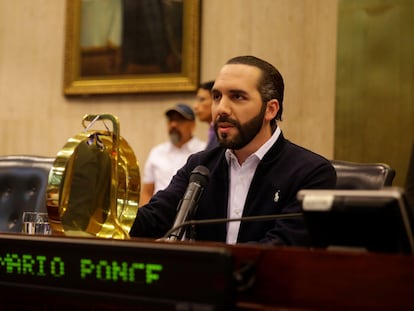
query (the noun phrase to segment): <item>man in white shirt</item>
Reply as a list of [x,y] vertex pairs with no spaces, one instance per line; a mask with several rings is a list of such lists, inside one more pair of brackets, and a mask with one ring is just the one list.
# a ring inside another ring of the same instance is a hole
[[189,155],[202,150],[206,148],[206,143],[193,136],[195,125],[195,116],[193,110],[186,104],[179,103],[174,107],[167,110],[165,114],[167,118],[167,127],[170,140],[154,147],[150,152],[144,168],[143,184],[140,201],[140,205],[147,204],[153,194],[166,187],[178,169],[184,165]]

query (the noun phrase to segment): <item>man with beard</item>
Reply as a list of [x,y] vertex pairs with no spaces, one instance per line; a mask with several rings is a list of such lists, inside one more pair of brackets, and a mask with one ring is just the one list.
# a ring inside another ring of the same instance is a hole
[[[284,85],[283,78],[277,69],[269,63],[253,56],[240,56],[231,59],[222,67],[215,81],[212,91],[213,102],[212,113],[216,133],[221,147],[200,152],[189,157],[188,161],[177,173],[167,188],[153,196],[149,203],[139,209],[133,226],[130,232],[130,236],[161,238],[173,227],[177,213],[177,207],[185,192],[192,172],[199,164],[209,169],[209,181],[200,197],[197,208],[192,212],[193,220],[202,220],[270,215],[301,212],[301,207],[296,197],[297,192],[301,189],[312,189],[335,188],[336,176],[335,170],[329,161],[321,156],[295,144],[285,139],[277,123],[282,120]],[[309,239],[302,217],[262,221],[238,221],[223,223],[194,225],[187,231],[185,236],[197,240],[224,242],[230,244],[251,242],[268,243],[279,245],[309,246]]]
[[169,141],[163,143],[154,147],[150,152],[144,168],[143,183],[140,200],[140,205],[148,203],[149,199],[158,191],[166,187],[178,169],[184,165],[189,155],[204,149],[206,145],[205,142],[193,136],[195,125],[195,115],[192,109],[186,104],[179,103],[174,107],[166,111],[167,123],[167,128],[169,135]]

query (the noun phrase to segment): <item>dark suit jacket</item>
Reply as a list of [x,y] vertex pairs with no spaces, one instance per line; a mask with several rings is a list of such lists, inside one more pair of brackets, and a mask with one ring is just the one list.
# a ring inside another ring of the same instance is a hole
[[[283,213],[300,212],[302,208],[296,198],[297,191],[304,188],[311,189],[335,188],[336,176],[335,170],[328,160],[285,139],[281,134],[276,142],[265,155],[256,170],[246,199],[243,216],[253,216]],[[227,207],[229,187],[228,165],[225,156],[225,149],[218,147],[211,150],[200,152],[190,156],[185,166],[178,171],[167,188],[155,194],[148,204],[140,208],[130,233],[131,236],[151,237],[158,238],[163,236],[172,226],[176,215],[176,208],[184,194],[192,171],[197,165],[205,165],[210,171],[209,181],[201,197],[193,219],[210,219],[227,217]],[[307,233],[302,219],[292,219],[265,221],[242,222],[240,228],[238,239],[238,243],[247,242],[257,242],[287,245],[309,245]],[[226,242],[226,223],[215,225],[199,225],[196,229],[196,240],[201,240]]]

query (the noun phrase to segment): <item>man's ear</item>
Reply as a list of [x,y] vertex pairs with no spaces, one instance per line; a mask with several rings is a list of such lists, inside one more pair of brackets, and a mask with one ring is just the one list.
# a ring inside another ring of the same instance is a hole
[[269,121],[275,118],[279,110],[279,103],[277,99],[272,99],[267,102],[266,112],[265,115],[265,119]]

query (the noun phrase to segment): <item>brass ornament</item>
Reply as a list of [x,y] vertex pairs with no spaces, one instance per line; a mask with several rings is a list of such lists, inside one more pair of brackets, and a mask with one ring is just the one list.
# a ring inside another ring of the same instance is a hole
[[[65,145],[58,153],[50,173],[47,191],[47,207],[50,224],[54,235],[80,236],[121,239],[129,239],[129,231],[132,226],[139,206],[140,186],[140,176],[139,167],[134,153],[127,141],[120,136],[120,128],[118,118],[109,114],[101,114],[99,115],[84,115],[82,123],[84,131],[69,139]],[[89,130],[98,121],[102,121],[106,128],[105,130]],[[110,121],[112,125],[112,131],[106,126],[105,121]]]

